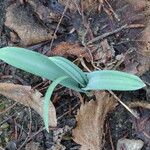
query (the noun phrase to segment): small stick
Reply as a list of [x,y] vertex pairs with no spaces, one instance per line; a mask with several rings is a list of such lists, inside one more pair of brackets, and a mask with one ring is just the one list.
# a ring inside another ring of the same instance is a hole
[[108,32],[96,37],[88,42],[87,45],[91,44],[99,40],[102,40],[107,37],[117,33],[125,29],[139,28],[141,28],[146,27],[142,24],[132,24],[128,25],[126,24],[122,26],[121,27],[114,30],[115,31]]
[[0,112],[0,115],[5,114],[6,114],[7,110],[8,111],[17,105],[18,102],[15,102],[14,104],[4,110],[5,111]]
[[116,29],[116,30],[102,34],[102,35],[96,37],[88,42],[87,45],[91,44],[99,40],[101,40],[107,37],[119,32],[123,30],[124,29],[126,29],[127,25],[126,23],[125,25],[121,26],[121,27]]
[[[55,37],[60,25],[65,14],[67,10],[69,2],[69,0],[66,2],[66,6],[64,10],[58,23],[54,33],[54,37]],[[50,45],[50,50],[51,50],[54,40],[54,39],[53,37]]]
[[108,92],[113,95],[114,98],[128,110],[136,119],[139,119],[139,115],[134,111],[131,109],[124,103],[111,91]]
[[30,138],[32,124],[32,114],[30,106],[28,109],[29,109],[30,120],[29,127],[29,131],[27,136],[25,140],[22,144],[18,149],[19,150],[20,150],[25,146],[28,141],[29,136]]

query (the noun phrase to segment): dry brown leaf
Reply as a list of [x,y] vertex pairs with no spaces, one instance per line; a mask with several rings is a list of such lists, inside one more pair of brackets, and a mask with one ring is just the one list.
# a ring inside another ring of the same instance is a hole
[[[43,104],[44,98],[43,98],[41,93],[36,90],[32,90],[30,86],[24,86],[16,84],[8,83],[0,83],[0,94],[5,96],[6,97],[18,102],[25,106],[33,108],[43,119]],[[49,113],[49,126],[56,127],[57,125],[56,113],[55,108],[50,100]]]
[[68,56],[70,57],[75,56],[80,58],[85,57],[88,61],[90,57],[88,53],[84,48],[85,47],[80,46],[78,43],[73,44],[68,42],[61,42],[60,44],[55,47],[52,51],[49,51],[47,55],[56,55],[68,57]]
[[41,1],[39,0],[27,0],[30,5],[31,5],[34,10],[34,12],[38,15],[41,20],[49,22],[48,21],[52,22],[50,21],[54,20],[58,22],[60,18],[60,14],[56,13],[47,7],[43,5]]
[[96,101],[93,100],[82,105],[81,105],[80,109],[77,114],[76,118],[77,122],[77,126],[76,127],[73,131],[74,141],[81,145],[81,150],[101,150],[103,146],[102,139],[104,135],[104,128],[103,130],[105,120],[108,113],[114,109],[116,105],[116,103],[115,99],[108,94],[109,93],[103,92],[97,91],[96,93],[95,91]]
[[39,43],[43,41],[49,40],[53,38],[52,37],[53,31],[49,29],[49,30],[40,22],[38,18],[33,11],[29,5],[27,5],[25,6],[18,3],[16,3],[9,6],[6,11],[6,16],[5,25],[9,28],[16,32],[20,38],[23,45],[29,45]]

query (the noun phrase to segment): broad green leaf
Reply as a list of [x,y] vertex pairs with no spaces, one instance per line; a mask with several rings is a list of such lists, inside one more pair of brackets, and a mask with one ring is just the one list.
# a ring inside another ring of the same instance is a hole
[[[26,71],[34,74],[48,79],[53,81],[54,80],[62,76],[69,76],[67,72],[63,71],[60,66],[59,68],[58,65],[48,58],[48,57],[36,52],[22,48],[14,47],[5,47],[0,49],[0,59],[11,65],[15,67]],[[61,83],[59,83],[65,86],[78,91],[82,91],[77,81],[71,77]]]
[[64,71],[72,78],[76,80],[81,86],[82,84],[82,87],[85,87],[88,81],[87,77],[83,71],[78,67],[74,64],[68,60],[62,57],[57,56],[55,57],[49,57],[50,61],[51,60],[59,67]]
[[47,91],[45,96],[43,110],[44,108],[43,113],[43,118],[46,130],[47,130],[48,133],[49,131],[49,127],[48,129],[49,125],[49,118],[48,114],[49,110],[49,104],[52,93],[53,92],[55,87],[62,81],[68,78],[65,76],[62,77],[60,77],[53,81],[49,87]]
[[134,75],[118,71],[106,70],[102,70],[104,71],[96,71],[89,73],[87,73],[87,76],[89,80],[89,82],[85,88],[81,88],[84,90],[112,90],[125,91],[136,90],[141,88],[145,86],[145,85],[142,80],[138,77]]

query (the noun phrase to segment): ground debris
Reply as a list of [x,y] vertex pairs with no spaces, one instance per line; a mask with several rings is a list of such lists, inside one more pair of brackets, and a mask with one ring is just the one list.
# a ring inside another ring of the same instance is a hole
[[[24,86],[16,84],[8,83],[0,83],[0,94],[4,95],[4,96],[20,103],[25,106],[33,108],[43,119],[43,104],[44,98],[42,98],[42,94],[40,92],[32,90],[30,86]],[[50,124],[49,125],[53,127],[56,127],[57,123],[55,107],[53,106],[52,102],[50,102],[49,115]]]
[[47,6],[47,7],[43,4],[45,3],[43,3],[39,0],[27,0],[27,1],[32,7],[34,11],[39,17],[41,20],[48,22],[56,21],[58,22],[60,18],[60,14],[63,12],[58,13],[54,12],[56,11],[51,9]]
[[39,143],[31,142],[30,142],[26,144],[25,150],[44,150],[40,147]]
[[79,45],[79,43],[75,43],[75,44],[67,42],[62,42],[56,46],[53,50],[47,53],[49,55],[54,55],[58,56],[56,55],[60,56],[71,57],[77,56],[76,57],[80,58],[84,57],[88,59],[89,61],[89,57],[90,57],[88,53],[84,48],[83,46]]
[[133,140],[125,139],[120,139],[117,144],[117,150],[141,150],[144,144],[145,143],[141,140],[137,140],[131,139]]
[[150,103],[146,102],[138,101],[134,102],[129,103],[129,107],[136,109],[136,110],[139,114],[139,118],[132,118],[131,122],[133,123],[133,127],[135,131],[134,132],[133,130],[134,134],[136,134],[138,138],[142,139],[147,147],[149,147],[150,145],[150,119],[149,121],[150,117],[149,118],[150,114]]
[[96,100],[96,101],[93,100],[82,105],[81,106],[78,112],[76,117],[77,121],[77,126],[73,131],[73,133],[74,141],[81,145],[81,149],[84,150],[88,150],[86,149],[93,150],[100,150],[103,148],[103,144],[104,144],[102,140],[104,135],[104,124],[107,114],[108,113],[114,109],[116,105],[116,102],[113,97],[110,97],[108,93],[104,92],[95,92]]
[[19,37],[21,40],[22,45],[30,45],[42,42],[43,41],[49,40],[52,39],[53,35],[52,36],[53,32],[51,29],[47,29],[39,20],[39,19],[35,14],[29,5],[25,5],[25,6],[18,3],[14,3],[7,8],[6,12],[6,16],[5,25],[9,28],[16,32]]

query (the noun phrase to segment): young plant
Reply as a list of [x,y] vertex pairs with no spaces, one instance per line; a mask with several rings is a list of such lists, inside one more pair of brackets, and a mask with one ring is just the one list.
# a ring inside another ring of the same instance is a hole
[[83,72],[80,68],[70,61],[62,57],[55,56],[53,57],[48,57],[39,53],[29,50],[23,48],[13,47],[5,47],[0,49],[0,59],[13,66],[39,76],[50,80],[54,82],[50,85],[46,93],[45,98],[43,109],[43,118],[46,129],[48,132],[48,123],[49,125],[48,114],[49,100],[55,87],[59,84],[79,92],[86,92],[92,90],[110,90],[125,91],[136,90],[141,88],[145,86],[145,85],[142,80],[138,77],[134,75],[118,71],[109,70],[95,71],[89,73],[85,72]]

